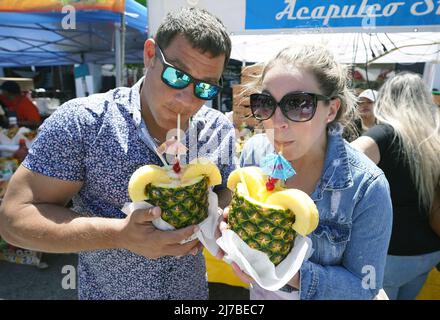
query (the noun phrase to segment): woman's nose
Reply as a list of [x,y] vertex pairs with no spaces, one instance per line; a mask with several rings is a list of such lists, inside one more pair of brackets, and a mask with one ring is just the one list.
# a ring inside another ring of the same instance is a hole
[[280,108],[281,107],[277,107],[273,116],[272,117],[273,125],[275,129],[284,129],[288,127],[288,120],[283,114]]

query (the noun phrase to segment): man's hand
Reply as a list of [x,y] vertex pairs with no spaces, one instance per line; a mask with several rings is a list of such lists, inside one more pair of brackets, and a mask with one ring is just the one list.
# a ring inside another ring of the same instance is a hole
[[168,231],[161,231],[155,228],[151,221],[160,217],[161,211],[159,207],[154,207],[135,211],[124,219],[122,228],[120,234],[120,241],[122,247],[135,253],[151,259],[155,259],[164,256],[183,256],[189,254],[195,255],[202,247],[201,243],[196,239],[184,244],[179,243],[189,237],[198,230],[198,226],[190,226],[178,230]]

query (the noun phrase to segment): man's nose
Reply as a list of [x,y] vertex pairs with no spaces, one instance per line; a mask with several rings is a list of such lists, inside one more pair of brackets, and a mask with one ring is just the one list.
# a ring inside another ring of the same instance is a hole
[[191,83],[185,88],[176,91],[175,97],[178,102],[185,106],[189,106],[193,104],[197,101],[197,99],[194,95],[194,84]]

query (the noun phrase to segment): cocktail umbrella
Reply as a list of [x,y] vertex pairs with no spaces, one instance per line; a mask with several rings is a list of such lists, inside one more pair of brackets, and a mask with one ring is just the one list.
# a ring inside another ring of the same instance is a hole
[[287,160],[283,157],[281,153],[276,154],[269,154],[262,160],[261,167],[264,173],[273,178],[277,179],[286,180],[296,174],[295,170],[293,168]]
[[275,189],[275,184],[279,180],[286,180],[296,174],[295,170],[293,168],[290,164],[288,160],[284,158],[282,154],[283,152],[283,147],[281,146],[280,152],[276,154],[270,154],[263,158],[262,162],[261,167],[264,173],[268,174],[268,180],[266,184],[266,190],[271,191]]

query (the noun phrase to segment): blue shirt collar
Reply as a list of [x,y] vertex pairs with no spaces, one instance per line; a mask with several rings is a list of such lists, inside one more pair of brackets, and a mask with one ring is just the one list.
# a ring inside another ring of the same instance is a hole
[[141,112],[140,90],[142,86],[144,79],[144,77],[143,77],[135,83],[131,88],[129,92],[129,108],[130,112],[133,116],[133,119],[135,123],[136,127],[139,127],[142,121]]
[[[129,98],[128,96],[129,105],[128,107],[131,114],[139,135],[140,139],[154,152],[158,145],[149,132],[147,125],[142,117],[141,110],[141,106],[140,91],[144,81],[144,77],[143,77],[135,83],[131,88],[129,92]],[[191,126],[196,126],[197,133],[205,126],[206,122],[203,117],[197,113],[192,117]],[[190,129],[189,127],[185,132],[186,137]]]

